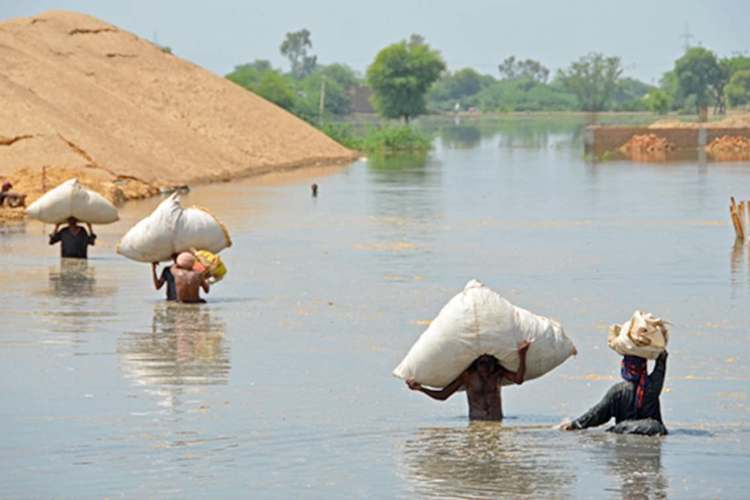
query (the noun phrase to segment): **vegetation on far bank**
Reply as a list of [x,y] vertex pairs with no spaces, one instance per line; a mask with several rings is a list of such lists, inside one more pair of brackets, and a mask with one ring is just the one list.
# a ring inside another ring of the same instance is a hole
[[349,123],[340,123],[326,122],[319,126],[320,130],[341,144],[349,148],[370,154],[383,154],[401,152],[415,152],[428,151],[431,147],[431,140],[429,136],[422,132],[411,127],[403,125],[385,125],[371,126],[359,131]]
[[354,112],[353,95],[356,88],[367,87],[372,91],[371,104],[382,117],[402,119],[407,126],[411,119],[422,114],[461,111],[498,112],[576,111],[597,112],[615,111],[669,113],[694,113],[702,120],[706,119],[708,108],[713,105],[714,114],[724,114],[728,107],[750,107],[750,57],[743,55],[720,58],[704,47],[690,47],[674,64],[674,68],[664,74],[657,87],[623,75],[621,59],[598,53],[588,53],[554,74],[538,60],[508,57],[498,64],[497,75],[481,74],[470,67],[449,72],[439,52],[428,45],[419,34],[380,50],[363,76],[344,64],[321,65],[312,53],[311,33],[306,29],[287,34],[280,47],[280,53],[288,59],[292,71],[284,72],[263,59],[237,66],[227,78],[271,101],[316,126],[343,145],[363,151],[410,151],[429,148],[429,139],[407,127],[383,126],[359,132],[344,125],[331,125]]

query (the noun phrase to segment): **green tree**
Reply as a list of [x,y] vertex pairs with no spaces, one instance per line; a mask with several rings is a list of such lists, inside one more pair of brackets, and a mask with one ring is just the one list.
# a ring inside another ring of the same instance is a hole
[[577,61],[573,63],[565,70],[559,70],[557,78],[562,86],[577,97],[581,109],[585,111],[599,111],[607,109],[614,93],[622,70],[620,59],[616,57],[607,57],[599,53],[592,53],[582,57]]
[[715,54],[710,50],[700,47],[689,48],[675,63],[674,71],[677,78],[679,95],[685,99],[692,97],[696,110],[701,119],[705,118],[708,107],[712,102],[716,102],[717,97],[723,90],[723,84],[726,80],[726,73],[720,66]]
[[446,66],[438,52],[430,48],[422,39],[417,43],[404,41],[386,47],[379,52],[367,71],[367,80],[373,91],[373,104],[380,114],[388,118],[403,118],[407,124],[411,118],[423,114],[426,110],[425,95],[430,87],[439,77]]
[[530,80],[537,83],[546,83],[549,76],[549,69],[537,61],[530,59],[522,60],[516,60],[515,56],[509,56],[498,66],[498,70],[503,80]]
[[[452,73],[447,71],[442,74],[441,77],[430,89],[427,97],[430,103],[430,107],[434,109],[449,110],[453,108],[457,102],[463,107],[467,107],[471,103],[472,99],[483,87],[488,78],[482,75],[470,68],[465,68]],[[494,82],[491,76],[489,81]]]
[[733,76],[736,72],[744,70],[750,70],[750,57],[743,55],[737,55],[722,59],[722,61],[729,67],[730,73]]
[[250,90],[256,89],[265,73],[269,71],[274,71],[269,61],[265,60],[256,60],[255,62],[236,66],[232,72],[226,75],[226,78]]
[[293,86],[283,75],[276,71],[269,71],[263,75],[258,85],[257,89],[255,89],[256,93],[268,100],[287,110],[293,110],[295,105],[295,92]]
[[643,98],[645,106],[650,110],[661,115],[667,114],[671,105],[671,100],[669,95],[664,90],[658,89],[653,89],[644,96]]
[[726,95],[731,106],[742,106],[750,103],[750,69],[737,70],[732,76],[725,89]]
[[672,70],[664,73],[660,79],[659,83],[659,87],[668,97],[671,103],[670,109],[680,109],[683,105],[683,99],[679,92],[679,85],[676,73]]
[[291,73],[295,78],[300,79],[308,75],[315,69],[317,62],[317,56],[312,55],[308,55],[308,49],[312,49],[312,44],[309,30],[304,29],[287,33],[285,38],[280,47],[281,54],[289,59],[291,68]]
[[615,87],[612,97],[612,108],[616,110],[625,111],[634,111],[646,109],[644,101],[644,97],[655,88],[650,85],[633,78],[626,77],[618,80]]

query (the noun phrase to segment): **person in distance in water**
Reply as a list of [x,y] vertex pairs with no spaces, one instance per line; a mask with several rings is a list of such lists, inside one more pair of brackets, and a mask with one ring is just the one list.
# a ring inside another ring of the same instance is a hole
[[68,226],[60,230],[60,224],[56,224],[50,237],[49,242],[50,245],[61,242],[61,258],[76,258],[87,259],[87,247],[95,244],[96,237],[90,224],[86,223],[89,231],[78,225],[78,221],[74,216],[67,219]]
[[466,390],[469,408],[469,419],[474,420],[486,420],[499,421],[503,419],[501,396],[500,389],[502,380],[506,379],[519,385],[523,383],[526,369],[526,356],[530,345],[530,341],[523,341],[518,345],[519,366],[516,372],[512,372],[504,368],[494,356],[486,354],[479,357],[453,381],[441,390],[427,389],[412,379],[406,381],[407,386],[412,390],[421,392],[434,399],[442,401],[447,399],[462,387]]
[[621,375],[624,381],[612,386],[601,401],[580,417],[571,422],[565,422],[560,425],[560,430],[578,430],[603,425],[615,417],[615,425],[606,430],[612,432],[626,434],[662,435],[668,434],[662,420],[659,398],[664,384],[666,369],[667,352],[665,351],[657,358],[652,374],[647,374],[647,359],[635,356],[624,356],[621,365]]

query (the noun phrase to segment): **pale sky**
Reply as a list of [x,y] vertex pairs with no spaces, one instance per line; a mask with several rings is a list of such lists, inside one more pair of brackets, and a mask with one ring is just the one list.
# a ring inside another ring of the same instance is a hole
[[141,36],[171,47],[176,54],[224,76],[236,65],[258,59],[268,59],[287,70],[288,64],[279,53],[279,46],[286,32],[307,28],[312,33],[313,51],[322,63],[343,62],[363,72],[380,48],[416,33],[422,34],[430,44],[441,52],[451,70],[468,66],[497,77],[497,64],[509,55],[537,59],[553,70],[566,66],[573,60],[591,51],[620,56],[627,74],[654,84],[682,52],[682,35],[688,27],[693,36],[692,42],[714,50],[720,57],[739,52],[750,53],[750,0],[632,0],[628,2],[609,0],[378,0],[365,2],[352,0],[272,0],[268,1],[122,0],[0,0],[0,20],[37,14],[47,10],[71,10],[90,14]]

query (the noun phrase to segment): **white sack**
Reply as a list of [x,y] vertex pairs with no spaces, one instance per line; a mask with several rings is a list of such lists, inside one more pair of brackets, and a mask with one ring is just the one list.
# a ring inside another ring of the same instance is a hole
[[636,310],[630,320],[620,325],[613,324],[609,327],[608,346],[619,354],[637,356],[649,359],[655,359],[665,350],[668,340],[668,330],[666,326],[667,322],[648,313]]
[[212,215],[206,211],[198,208],[182,208],[177,192],[165,200],[147,217],[141,220],[124,235],[117,246],[117,253],[136,261],[151,262],[170,260],[173,254],[188,251],[193,248],[217,253],[231,245],[231,241],[223,225]]
[[[505,369],[515,372],[519,365],[518,344],[524,339],[532,342],[527,354],[525,380],[534,379],[552,370],[577,352],[574,345],[557,322],[515,306],[476,280],[471,280],[462,291],[449,301],[428,328],[419,338],[399,365],[393,372],[395,376],[405,379],[415,379],[418,383],[434,387],[444,387],[461,374],[475,359],[484,354],[494,355]],[[503,384],[511,383],[506,380]]]
[[43,195],[26,209],[26,213],[33,218],[49,224],[56,224],[64,222],[70,217],[74,217],[80,221],[95,224],[107,224],[116,222],[119,218],[117,209],[106,199],[101,195],[82,186],[74,177],[66,181]]

